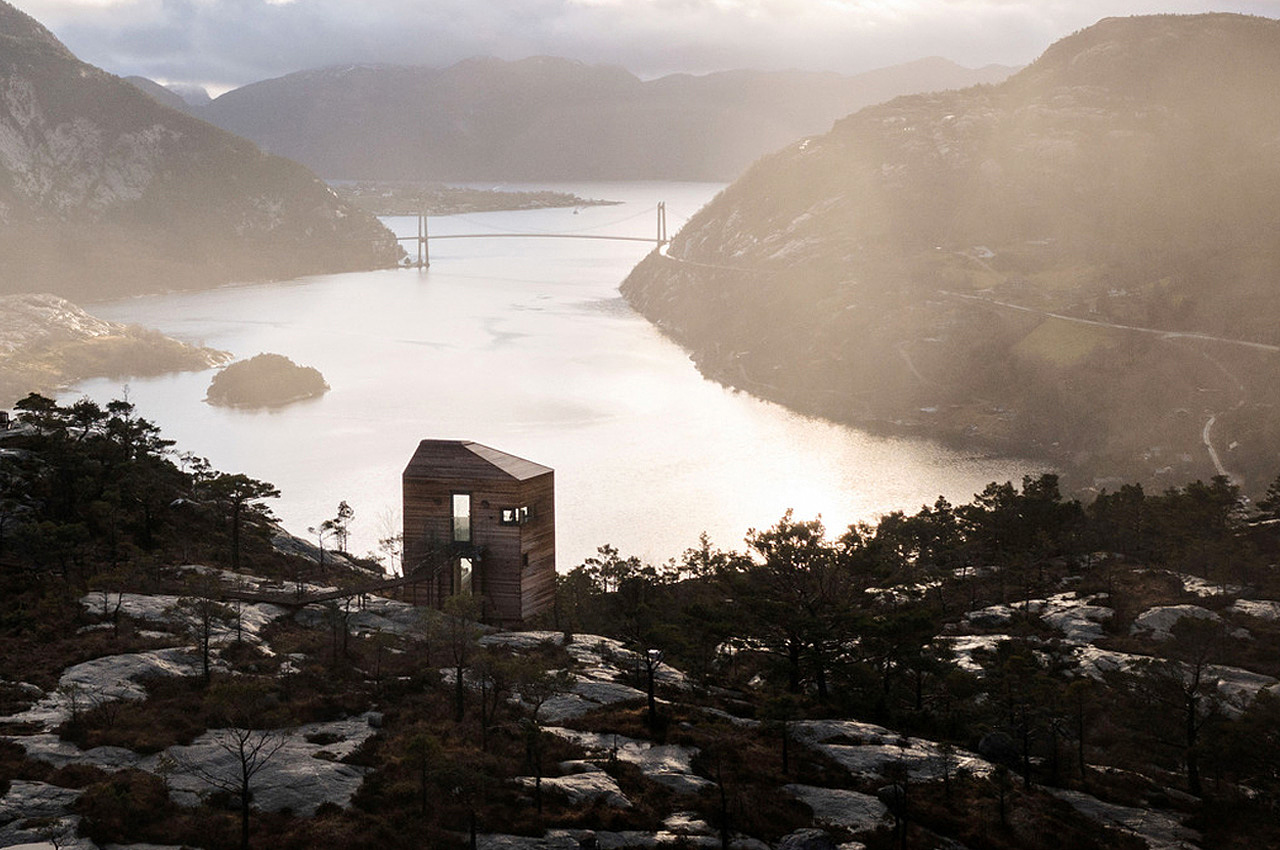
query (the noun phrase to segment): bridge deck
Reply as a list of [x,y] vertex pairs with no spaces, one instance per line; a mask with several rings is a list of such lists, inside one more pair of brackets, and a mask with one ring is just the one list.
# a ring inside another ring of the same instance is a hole
[[654,237],[616,236],[593,234],[496,232],[489,233],[447,234],[424,236],[409,236],[397,237],[397,241],[405,241],[416,242],[421,240],[432,241],[451,239],[511,238],[544,238],[577,239],[640,242],[658,244],[666,244],[667,240]]

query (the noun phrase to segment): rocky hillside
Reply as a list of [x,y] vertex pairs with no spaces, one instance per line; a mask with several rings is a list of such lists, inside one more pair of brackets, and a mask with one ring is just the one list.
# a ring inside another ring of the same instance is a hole
[[626,179],[731,180],[755,159],[804,135],[827,131],[834,120],[859,108],[904,93],[959,87],[1004,79],[1012,70],[998,65],[971,71],[937,57],[851,77],[819,73],[734,71],[703,76],[673,75],[645,82],[619,67],[592,66],[548,56],[512,62],[489,58],[468,60],[447,68],[356,66],[305,71],[230,91],[196,113],[212,123],[258,142],[264,149],[297,160],[330,179],[469,180]]
[[[256,840],[355,846],[369,829],[411,826],[430,835],[432,847],[469,846],[455,819],[471,809],[472,846],[495,850],[574,850],[581,847],[729,847],[747,850],[898,846],[901,833],[919,847],[1056,847],[1191,850],[1201,846],[1262,847],[1274,830],[1232,816],[1226,792],[1200,799],[1178,789],[1176,772],[1156,768],[1148,775],[1074,760],[1076,711],[1093,728],[1103,715],[1105,683],[1181,674],[1173,652],[1186,622],[1232,626],[1239,642],[1274,636],[1280,603],[1237,598],[1242,590],[1160,571],[1116,569],[1110,571],[1124,596],[1068,590],[1046,599],[972,610],[940,639],[955,652],[953,680],[1012,690],[1012,715],[1040,697],[1050,674],[1024,671],[1033,648],[1051,660],[1075,703],[1061,705],[1052,758],[1035,761],[1054,781],[1024,785],[1019,741],[999,730],[983,736],[977,751],[853,718],[772,720],[759,695],[708,688],[666,663],[654,672],[664,723],[656,730],[643,722],[646,696],[639,657],[616,638],[553,631],[495,632],[376,594],[339,614],[333,603],[291,608],[293,585],[196,565],[164,571],[155,591],[133,592],[107,582],[59,610],[77,630],[46,642],[39,657],[57,666],[21,671],[10,658],[0,682],[0,841],[38,846],[112,847],[131,840],[231,849],[236,815],[224,797],[239,790],[236,736],[269,752],[249,778]],[[1204,665],[1205,684],[1194,693],[1216,725],[1267,722],[1257,707],[1274,709],[1275,678],[1235,666]],[[431,662],[435,641],[455,640],[463,655],[468,727],[445,719],[458,671],[444,658]],[[1191,601],[1118,612],[1139,579],[1154,597]],[[1089,741],[1090,755],[1126,753],[1125,732]],[[912,601],[932,588],[890,587],[880,592]],[[476,785],[459,803],[448,793],[461,776]],[[235,719],[247,693],[269,706]],[[307,583],[297,588],[313,596],[336,589]],[[223,604],[229,593],[261,597]],[[1032,740],[1044,746],[1037,712]]]
[[0,600],[0,846],[254,848],[560,850],[690,847],[772,850],[971,848],[975,850],[1245,850],[1280,846],[1280,535],[1280,479],[1251,507],[1223,477],[1149,495],[1131,484],[1086,506],[1062,498],[1054,475],[988,486],[966,505],[935,504],[840,530],[787,513],[771,528],[746,532],[744,551],[721,550],[703,535],[680,559],[652,565],[607,546],[558,578],[555,605],[525,632],[482,627],[485,589],[448,598],[439,611],[416,607],[435,571],[385,582],[372,559],[339,559],[281,533],[266,503],[280,495],[270,484],[171,451],[172,443],[127,400],[62,404],[32,396],[0,440]]
[[39,23],[0,1],[0,256],[0,291],[49,291],[71,296],[101,295],[392,265],[400,252],[390,233],[373,218],[339,201],[321,181],[301,166],[262,152],[252,144],[160,104],[124,81],[78,60]]
[[86,378],[153,375],[171,371],[208,369],[229,359],[227,352],[185,344],[148,329],[101,320],[62,298],[48,294],[0,295],[0,405],[6,408],[30,392],[49,393]]
[[1109,486],[1108,474],[1159,482],[1230,471],[1253,489],[1271,479],[1280,463],[1280,422],[1271,405],[1280,387],[1280,243],[1280,100],[1280,21],[1235,15],[1110,18],[1053,45],[1039,60],[1001,85],[903,98],[863,110],[820,137],[802,141],[759,163],[693,219],[663,256],[653,255],[638,267],[622,288],[630,302],[691,349],[703,370],[728,383],[839,419],[882,423],[1049,456],[1070,472],[1075,486]]

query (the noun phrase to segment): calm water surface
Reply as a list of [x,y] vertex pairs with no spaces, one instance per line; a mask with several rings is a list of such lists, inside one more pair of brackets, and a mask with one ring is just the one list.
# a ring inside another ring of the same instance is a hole
[[[333,516],[341,499],[356,509],[351,549],[367,552],[399,522],[400,474],[422,438],[472,439],[556,468],[559,568],[567,571],[606,542],[655,562],[679,555],[705,529],[722,548],[740,548],[747,529],[771,525],[790,507],[803,519],[820,514],[831,530],[899,508],[910,510],[941,495],[964,502],[991,480],[1020,479],[1033,463],[961,453],[923,440],[884,438],[797,414],[704,380],[681,349],[665,339],[621,300],[616,287],[649,248],[640,243],[555,239],[463,239],[433,242],[431,269],[344,274],[92,304],[89,310],[105,318],[149,325],[178,338],[229,350],[239,359],[268,350],[320,369],[333,389],[322,398],[270,411],[228,410],[203,403],[212,371],[129,381],[129,398],[182,449],[208,457],[216,468],[270,480],[284,492],[273,508],[297,535]],[[479,214],[430,219],[432,234],[521,231],[653,234],[655,203],[666,201],[671,233],[719,189],[715,184],[627,183],[556,186],[583,196],[624,200],[621,206]],[[91,381],[74,390],[102,401],[121,394],[119,381]],[[414,234],[414,218],[386,220],[399,234]]]

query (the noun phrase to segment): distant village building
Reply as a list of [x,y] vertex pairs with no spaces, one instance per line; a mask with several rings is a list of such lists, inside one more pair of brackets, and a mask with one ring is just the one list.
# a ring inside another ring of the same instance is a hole
[[555,562],[554,471],[550,468],[471,441],[422,440],[403,474],[404,560],[405,575],[422,575],[428,603],[437,607],[452,594],[473,594],[480,599],[484,620],[504,624],[516,624],[550,608],[554,602]]

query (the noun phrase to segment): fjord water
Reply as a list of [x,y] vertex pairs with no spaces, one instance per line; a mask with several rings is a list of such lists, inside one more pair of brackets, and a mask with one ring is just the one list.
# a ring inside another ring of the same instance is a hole
[[[129,381],[128,397],[183,450],[208,457],[216,468],[269,480],[284,492],[273,509],[295,535],[333,516],[341,499],[355,508],[351,551],[365,553],[398,522],[401,471],[422,438],[469,438],[555,468],[558,566],[569,570],[606,542],[655,562],[678,556],[705,530],[723,548],[741,548],[745,531],[774,524],[789,507],[802,519],[820,514],[832,532],[897,508],[913,510],[941,495],[962,503],[992,480],[1018,480],[1034,466],[1026,461],[962,453],[922,439],[885,438],[798,414],[703,379],[685,353],[626,305],[616,288],[650,246],[639,243],[562,239],[488,238],[431,242],[431,268],[343,274],[98,303],[88,309],[105,318],[153,327],[175,337],[228,350],[238,359],[273,351],[320,370],[333,389],[321,398],[269,411],[216,408],[203,402],[212,371]],[[432,217],[431,233],[572,232],[651,236],[655,231],[655,204],[665,200],[671,234],[720,188],[715,184],[627,183],[555,186],[582,196],[625,201],[622,205]],[[121,381],[97,380],[72,391],[103,401],[121,395]],[[388,218],[387,223],[402,236],[417,232],[414,218]]]

